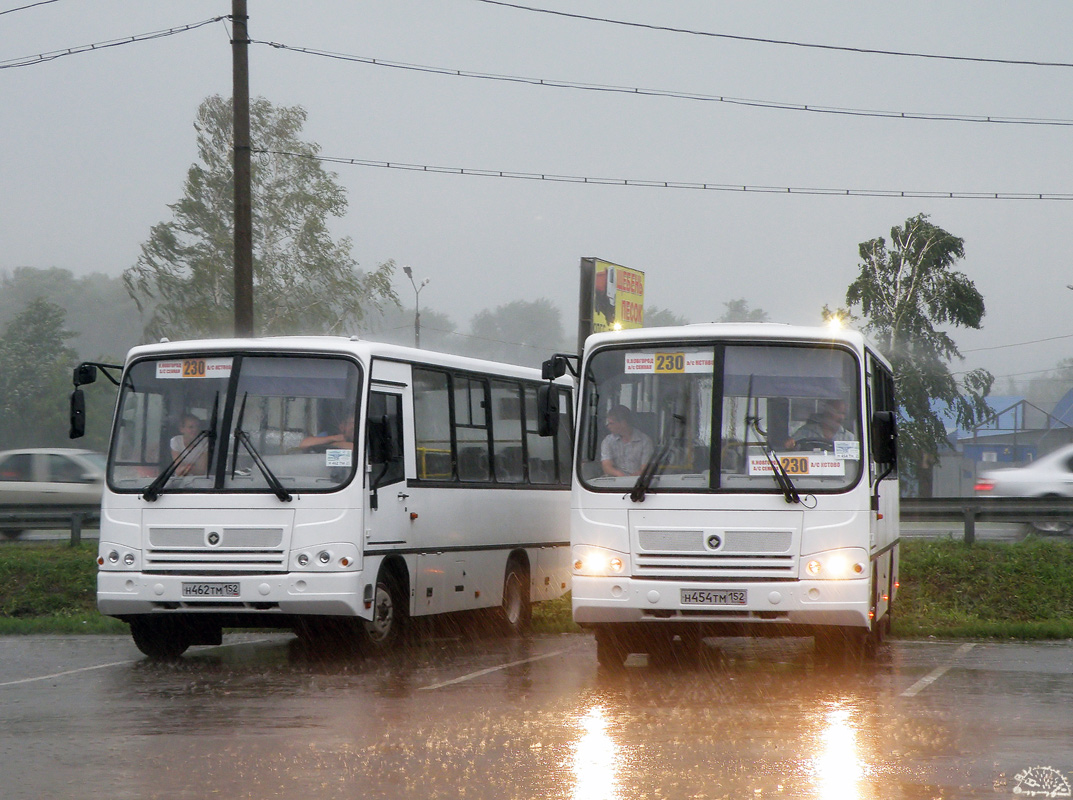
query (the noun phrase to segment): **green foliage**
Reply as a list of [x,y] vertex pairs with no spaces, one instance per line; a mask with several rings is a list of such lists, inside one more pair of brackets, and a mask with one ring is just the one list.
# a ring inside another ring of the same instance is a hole
[[[350,333],[361,325],[367,310],[398,303],[392,286],[393,262],[386,262],[369,274],[358,270],[351,254],[351,239],[332,240],[328,230],[328,218],[344,216],[347,206],[345,191],[315,158],[320,146],[299,139],[307,114],[301,107],[276,107],[261,97],[250,102],[251,138],[255,154],[251,167],[253,217],[255,325],[259,334]],[[183,198],[170,206],[174,219],[153,226],[136,265],[126,270],[123,279],[128,291],[148,318],[145,331],[152,339],[163,335],[173,339],[231,334],[234,326],[234,224],[232,101],[215,95],[202,102],[195,122],[199,159],[188,171]]]
[[901,584],[895,617],[896,632],[900,635],[983,636],[1041,638],[1073,636],[1073,546],[1066,542],[1031,537],[1020,543],[980,543],[969,545],[953,540],[905,540],[901,547]]
[[961,374],[960,385],[948,368],[949,360],[962,357],[951,336],[936,326],[945,325],[979,328],[985,311],[983,298],[966,275],[952,268],[964,255],[964,241],[931,223],[923,213],[891,229],[891,250],[882,237],[860,243],[860,273],[847,290],[847,303],[851,309],[859,305],[867,322],[865,328],[893,365],[898,394],[900,415],[899,448],[906,471],[920,477],[938,455],[946,439],[946,423],[933,408],[933,401],[939,400],[950,409],[960,428],[970,428],[990,414],[985,399],[994,380],[989,372],[980,368]]
[[740,298],[723,303],[726,310],[718,321],[723,323],[764,322],[768,321],[768,313],[759,308],[751,309],[748,302],[744,298]]
[[533,301],[515,301],[499,306],[493,310],[485,310],[475,315],[471,322],[472,337],[466,348],[466,354],[493,360],[530,366],[539,366],[552,352],[566,350],[573,351],[573,346],[567,344],[559,309],[549,300],[542,298]]
[[656,306],[653,306],[644,310],[644,327],[675,327],[689,324],[689,320],[685,316],[677,314],[667,309]]
[[0,386],[0,449],[63,444],[66,440],[68,425],[68,398],[71,385],[71,370],[77,362],[77,356],[65,342],[73,335],[65,329],[65,314],[62,308],[42,298],[36,298],[29,303],[24,311],[9,321],[0,337],[0,370],[5,377]]

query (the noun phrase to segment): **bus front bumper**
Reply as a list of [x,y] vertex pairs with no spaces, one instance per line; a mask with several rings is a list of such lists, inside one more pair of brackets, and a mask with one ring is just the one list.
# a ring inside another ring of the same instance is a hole
[[581,624],[652,622],[700,622],[753,624],[832,625],[870,628],[869,579],[785,582],[704,582],[642,579],[623,577],[594,577],[574,575],[572,585],[573,620]]
[[146,575],[141,573],[99,571],[97,581],[97,606],[102,615],[119,616],[167,612],[202,613],[276,613],[286,615],[328,615],[369,618],[372,612],[364,609],[363,588],[367,580],[361,572],[264,575],[214,575],[210,576]]

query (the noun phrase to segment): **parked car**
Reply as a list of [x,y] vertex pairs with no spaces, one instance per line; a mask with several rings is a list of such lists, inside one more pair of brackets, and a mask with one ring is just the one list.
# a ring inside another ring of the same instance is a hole
[[[981,496],[1035,497],[1046,498],[1073,498],[1073,445],[1067,445],[1049,453],[1022,467],[991,470],[980,474],[975,485],[975,492]],[[1051,532],[1064,531],[1073,526],[1073,507],[1071,507],[1071,520],[1043,520],[1030,523],[1038,529]]]
[[[63,448],[34,448],[0,452],[0,509],[39,505],[99,506],[102,498],[106,460],[103,454],[87,450]],[[20,535],[21,530],[5,527],[0,533],[10,538]]]

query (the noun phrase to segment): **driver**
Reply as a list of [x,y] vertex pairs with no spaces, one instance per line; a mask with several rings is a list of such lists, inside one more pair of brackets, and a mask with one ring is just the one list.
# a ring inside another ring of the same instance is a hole
[[601,457],[602,467],[605,475],[616,476],[639,475],[643,468],[652,457],[654,450],[652,439],[645,433],[633,427],[632,420],[632,413],[625,405],[616,405],[607,412],[606,425],[609,432],[601,444]]
[[796,449],[800,446],[811,449],[811,445],[821,443],[829,444],[831,449],[835,440],[848,440],[856,438],[843,425],[846,415],[847,405],[844,399],[830,399],[822,401],[819,412],[811,417],[795,431],[785,445],[787,449]]
[[315,451],[319,448],[324,449],[330,448],[335,449],[354,449],[354,442],[355,421],[353,415],[348,415],[340,421],[337,433],[324,433],[306,437],[299,443],[299,449],[303,451]]

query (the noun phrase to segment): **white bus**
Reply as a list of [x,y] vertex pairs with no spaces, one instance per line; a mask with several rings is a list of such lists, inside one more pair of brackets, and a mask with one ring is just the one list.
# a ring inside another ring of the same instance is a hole
[[[552,388],[563,411],[550,438],[536,435],[537,394],[546,391],[537,370],[346,338],[290,337],[165,343],[136,347],[129,354],[120,379],[101,514],[97,600],[100,612],[128,622],[136,645],[150,657],[177,657],[191,645],[220,643],[223,627],[291,627],[306,636],[347,627],[372,650],[395,645],[410,617],[491,608],[505,628],[520,631],[529,624],[532,603],[561,596],[568,588],[569,461],[572,447],[571,386],[567,380]],[[95,380],[98,364],[77,367],[72,405],[72,437],[84,427],[84,399],[78,386]]]
[[[812,635],[820,649],[866,653],[888,629],[898,578],[898,483],[895,473],[895,399],[890,365],[858,333],[772,324],[707,324],[603,333],[588,337],[581,362],[571,528],[574,621],[595,631],[599,663],[619,667],[631,651],[668,659],[676,637],[697,652],[703,636],[752,635]],[[545,364],[545,376],[563,375],[567,360],[560,355]],[[634,461],[624,468],[612,462],[634,448]]]

